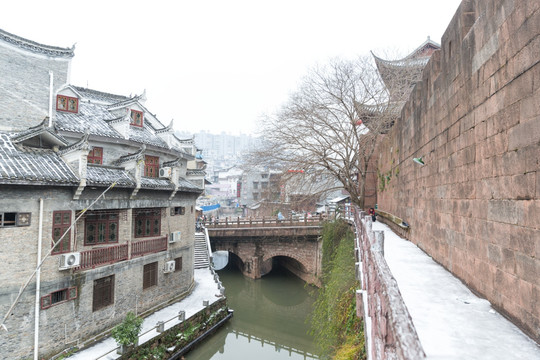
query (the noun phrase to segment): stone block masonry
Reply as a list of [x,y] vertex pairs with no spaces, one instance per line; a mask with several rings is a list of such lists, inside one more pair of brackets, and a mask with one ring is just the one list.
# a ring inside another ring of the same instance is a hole
[[[394,127],[380,142],[378,148],[378,168],[381,173],[394,173],[392,180],[377,195],[379,208],[402,218],[410,224],[409,239],[416,244],[515,322],[536,341],[540,342],[540,179],[540,25],[540,1],[489,0],[463,0],[442,39],[441,50],[434,54],[424,71],[422,82],[417,84]],[[424,158],[424,167],[414,163],[412,157]]]

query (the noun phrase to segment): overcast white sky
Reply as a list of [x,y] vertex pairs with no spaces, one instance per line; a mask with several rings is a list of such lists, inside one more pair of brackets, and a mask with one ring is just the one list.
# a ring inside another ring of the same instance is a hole
[[166,125],[174,118],[175,129],[193,132],[205,129],[211,132],[254,133],[260,115],[275,111],[288,97],[308,69],[333,57],[351,57],[368,54],[371,49],[377,54],[401,52],[402,56],[418,47],[429,37],[439,43],[461,0],[279,0],[269,1],[245,0],[138,1],[111,0],[105,1],[8,0],[1,3],[0,22],[1,29],[40,43],[68,48],[76,43],[75,57],[72,62],[71,84],[122,95],[139,94],[146,88],[148,100],[145,106]]

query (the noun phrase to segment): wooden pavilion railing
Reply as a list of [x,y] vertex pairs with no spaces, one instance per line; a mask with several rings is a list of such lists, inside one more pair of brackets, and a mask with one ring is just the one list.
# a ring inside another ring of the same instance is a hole
[[128,250],[128,244],[121,244],[112,246],[84,251],[81,252],[80,267],[77,269],[85,269],[117,262],[127,260],[129,255]]

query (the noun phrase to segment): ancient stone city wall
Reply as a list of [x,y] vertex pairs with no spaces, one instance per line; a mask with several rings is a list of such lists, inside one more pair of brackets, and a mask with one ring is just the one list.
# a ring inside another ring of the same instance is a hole
[[[402,218],[410,224],[409,239],[511,318],[535,340],[540,340],[540,198],[540,2],[535,0],[464,0],[448,27],[442,39],[441,50],[434,53],[395,126],[383,139],[378,150],[378,207]],[[413,162],[413,157],[423,157],[425,166]]]

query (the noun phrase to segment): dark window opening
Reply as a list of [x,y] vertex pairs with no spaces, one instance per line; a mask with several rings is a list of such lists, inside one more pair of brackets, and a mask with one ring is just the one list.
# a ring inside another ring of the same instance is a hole
[[171,216],[178,215],[184,215],[185,213],[185,207],[174,207],[172,208],[171,209]]
[[114,303],[114,275],[112,275],[107,277],[95,280],[94,279],[93,298],[93,311],[96,311],[100,309],[110,305]]
[[158,266],[158,262],[154,262],[143,266],[144,267],[143,272],[143,290],[157,285],[158,271],[157,273]]
[[182,257],[179,257],[174,259],[175,263],[175,272],[179,272],[182,271]]

